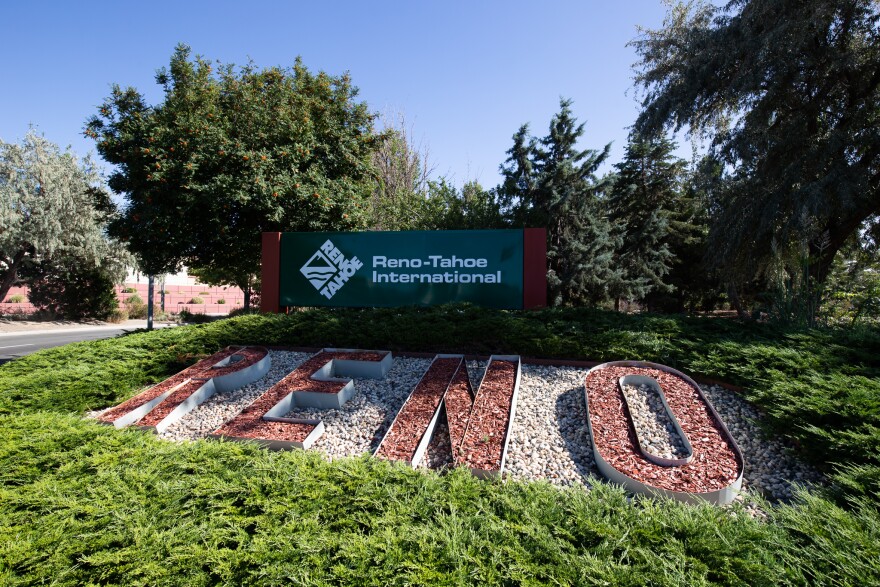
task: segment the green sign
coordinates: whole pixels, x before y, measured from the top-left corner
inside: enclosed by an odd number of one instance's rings
[[[284,233],[281,238],[280,306],[313,306],[386,307],[410,305],[427,306],[459,301],[497,308],[523,308],[523,230],[482,230],[478,231],[447,231]]]

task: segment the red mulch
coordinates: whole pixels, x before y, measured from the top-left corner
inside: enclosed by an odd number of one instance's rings
[[[688,382],[673,374],[654,369],[622,367],[608,367],[591,372],[584,381],[589,402],[589,415],[597,449],[605,460],[622,473],[649,486],[680,492],[704,493],[723,489],[735,481],[740,472],[732,439],[728,439],[697,391]],[[666,467],[651,462],[642,455],[624,409],[624,399],[618,384],[619,377],[631,374],[645,375],[657,380],[665,395],[667,402],[693,447],[694,455],[692,462],[682,466]]]
[[[194,378],[210,378],[225,375],[251,365],[262,359],[269,352],[265,349],[258,347],[228,347],[200,361],[158,384],[103,413],[97,418],[101,421],[110,423],[158,397],[169,390],[179,386]],[[234,354],[245,355],[245,359],[227,367],[212,370],[211,366]],[[170,397],[161,403],[165,404]]]
[[[464,438],[474,401],[474,396],[467,369],[467,363],[464,362],[450,385],[444,400],[450,442],[455,463],[461,465],[459,449]]]
[[[470,420],[461,444],[457,451],[453,448],[461,457],[461,463],[475,469],[490,471],[500,470],[503,450],[511,412],[516,376],[516,363],[496,360],[490,363],[477,393],[470,416]]]
[[[339,393],[346,383],[333,381],[316,381],[311,379],[312,375],[332,359],[378,361],[385,357],[384,353],[367,352],[361,353],[344,353],[320,352],[306,361],[258,398],[237,416],[218,429],[214,434],[234,437],[299,442],[303,442],[308,434],[315,428],[311,425],[285,422],[269,422],[262,419],[263,415],[289,394],[293,392],[304,391],[326,393]]]
[[[375,454],[380,457],[392,460],[410,461],[414,458],[416,450],[447,391],[455,371],[464,361],[460,358],[445,358],[434,360],[412,393],[398,413],[395,420]]]
[[[183,384],[141,419],[138,423],[139,426],[155,426],[195,392],[207,383],[208,379],[190,379]]]
[[[200,373],[203,377],[191,379],[170,395],[137,423],[142,426],[155,426],[205,384],[209,379],[230,374],[253,365],[263,359],[269,353],[265,348],[255,347],[248,347],[237,350],[234,354],[241,355],[245,358],[229,366],[214,369],[210,367]]]

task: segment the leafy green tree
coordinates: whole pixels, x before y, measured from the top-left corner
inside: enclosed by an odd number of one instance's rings
[[[164,90],[164,101],[151,107],[136,89],[114,86],[110,96],[87,123],[85,134],[95,139],[102,158],[116,166],[108,181],[111,188],[126,199],[121,217],[110,225],[111,233],[126,241],[145,273],[156,274],[172,272],[184,264],[193,269],[208,268],[222,272],[222,279],[249,292],[258,273],[261,254],[261,231],[351,230],[366,226],[372,181],[370,160],[375,140],[368,106],[355,100],[357,92],[347,75],[336,77],[311,73],[298,59],[292,68],[218,67],[200,57],[190,59],[190,49],[182,45],[175,50],[168,70],[161,69],[155,78]]]
[[[818,295],[835,256],[846,241],[880,213],[880,5],[874,0],[807,1],[779,0],[733,0],[722,9],[701,1],[673,4],[662,29],[645,31],[634,44],[641,57],[636,80],[646,91],[643,110],[635,127],[645,135],[670,126],[679,129],[686,127],[711,139],[711,153],[727,167],[727,181],[712,224],[709,249],[731,279],[750,279],[777,255],[807,259],[808,284]]]
[[[513,137],[513,144],[501,169],[504,180],[496,191],[501,206],[514,226],[546,227],[548,231],[548,300],[555,305],[599,302],[609,296],[609,287],[621,277],[612,260],[616,242],[602,208],[601,197],[609,186],[607,178],[598,179],[595,174],[600,165],[606,160],[610,150],[610,143],[601,151],[576,149],[576,145],[584,133],[584,124],[578,124],[571,110],[571,100],[561,99],[559,112],[551,120],[548,136],[538,140],[528,135],[528,125],[522,126]]]
[[[425,215],[427,220],[423,228],[437,230],[473,230],[507,228],[508,224],[502,216],[499,205],[491,193],[483,188],[479,183],[472,181],[465,184],[460,191],[444,179],[430,182],[426,206],[427,211]]]
[[[830,285],[829,301],[825,309],[826,319],[838,323],[843,322],[852,326],[864,321],[876,323],[880,320],[880,224],[874,223],[874,231],[866,231],[852,237],[841,250],[841,254],[836,259],[829,279]]]
[[[672,155],[675,144],[667,138],[647,139],[631,134],[623,161],[615,165],[617,172],[607,205],[614,232],[620,236],[620,245],[616,252],[616,263],[623,273],[613,293],[615,299],[642,300],[651,292],[670,292],[674,289],[664,278],[670,271],[675,258],[670,246],[673,229],[673,213],[678,203],[684,162]],[[680,231],[685,227],[675,225]]]
[[[65,260],[70,269],[88,273],[104,264],[111,282],[123,270],[121,250],[104,235],[104,226],[113,209],[112,203],[100,187],[99,176],[89,157],[80,161],[70,150],[64,151],[32,130],[19,145],[0,141],[0,299],[4,299],[10,288],[22,277],[27,281],[35,266],[46,260]]]

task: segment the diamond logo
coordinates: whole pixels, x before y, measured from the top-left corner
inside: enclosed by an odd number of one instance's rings
[[[363,265],[355,255],[349,259],[328,239],[309,259],[299,270],[318,291],[328,299],[332,299],[335,294]]]
[[[337,268],[323,252],[319,250],[312,256],[300,270],[303,275],[307,278],[318,291],[337,273]]]

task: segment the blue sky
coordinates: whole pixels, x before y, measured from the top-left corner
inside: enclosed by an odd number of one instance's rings
[[[498,168],[519,125],[529,121],[534,135],[543,136],[562,96],[574,99],[573,111],[587,126],[582,148],[600,148],[613,140],[611,162],[621,160],[628,131],[638,112],[637,93],[633,90],[631,66],[637,56],[626,44],[637,35],[636,25],[658,28],[666,11],[660,0],[525,2],[521,1],[367,2],[181,2],[8,2],[0,26],[0,48],[6,57],[0,101],[0,140],[19,141],[32,123],[51,140],[85,155],[95,144],[81,135],[85,121],[109,93],[111,83],[136,87],[154,104],[163,97],[153,78],[156,70],[167,64],[176,44],[183,41],[206,58],[239,65],[251,58],[258,67],[291,65],[298,54],[309,68],[335,74],[349,71],[362,99],[376,112],[404,112],[415,139],[428,147],[436,175],[448,175],[457,185],[474,178],[488,188],[499,183]],[[683,144],[679,156],[689,157],[690,145]]]

